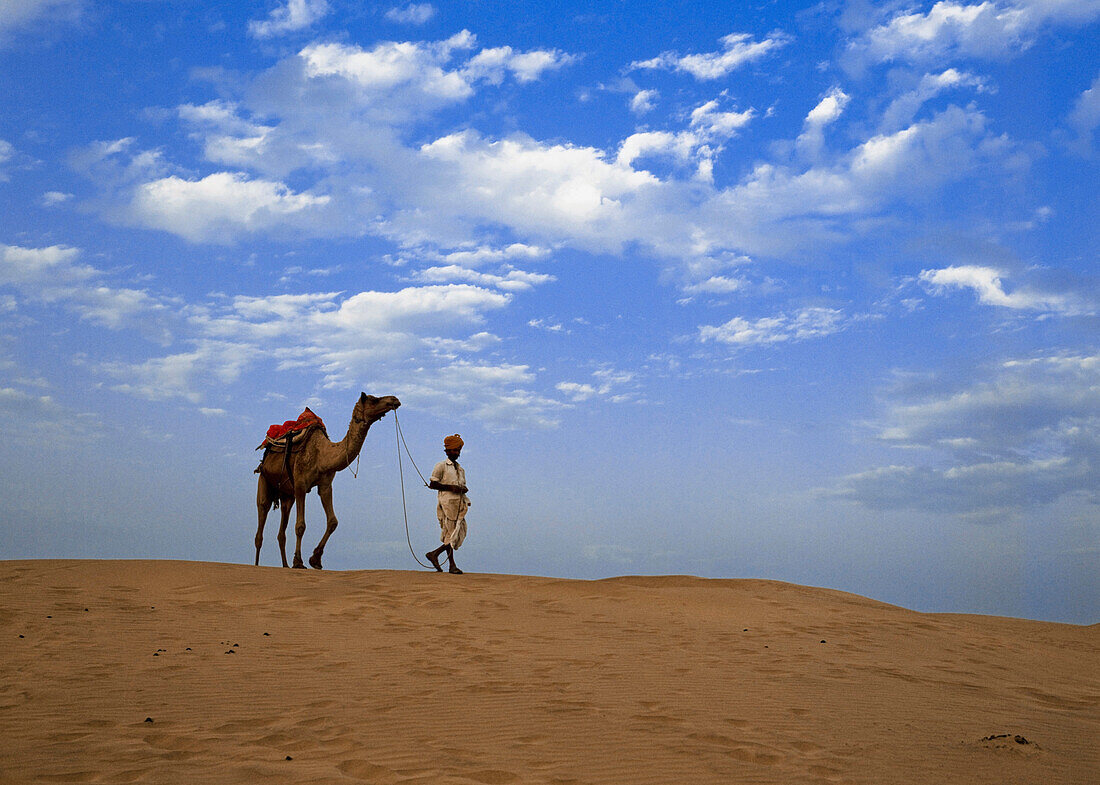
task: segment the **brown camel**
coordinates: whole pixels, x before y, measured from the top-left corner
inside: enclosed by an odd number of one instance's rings
[[[297,507],[296,526],[296,544],[293,567],[304,568],[301,553],[302,539],[306,528],[304,502],[309,491],[316,487],[327,517],[327,529],[308,561],[311,567],[322,569],[321,557],[326,543],[338,524],[332,505],[332,483],[336,472],[348,467],[359,454],[371,425],[390,411],[400,407],[400,401],[392,395],[379,398],[362,393],[354,408],[347,433],[340,442],[332,443],[321,429],[312,429],[303,445],[293,449],[288,461],[284,452],[266,451],[260,466],[257,494],[258,526],[255,541],[258,566],[265,522],[272,505],[278,503],[281,507],[281,518],[278,536],[283,567],[288,567],[285,549],[287,528],[292,505]],[[291,470],[288,478],[286,467],[288,462]]]

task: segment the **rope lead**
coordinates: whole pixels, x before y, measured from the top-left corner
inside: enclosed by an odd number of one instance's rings
[[[427,569],[433,569],[419,560],[411,544],[411,537],[409,531],[408,517],[405,496],[403,476],[403,464],[401,454],[401,448],[403,444],[410,461],[427,488],[428,484],[413,460],[403,436],[395,410],[394,417],[397,439],[397,454],[403,510],[406,535],[410,553],[418,564]]]

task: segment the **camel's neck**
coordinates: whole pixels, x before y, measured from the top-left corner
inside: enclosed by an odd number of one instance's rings
[[[344,437],[341,441],[329,444],[319,457],[319,468],[323,471],[340,471],[348,467],[359,455],[371,424],[369,421],[364,423],[352,420]]]

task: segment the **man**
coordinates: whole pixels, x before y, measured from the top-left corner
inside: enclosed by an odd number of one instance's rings
[[[450,563],[448,571],[452,574],[463,574],[454,561],[454,550],[461,546],[465,538],[467,529],[465,515],[470,503],[466,495],[468,490],[464,470],[457,461],[464,443],[458,433],[444,438],[444,450],[447,460],[437,463],[431,474],[428,488],[438,491],[437,515],[441,529],[441,546],[425,555],[438,572],[442,572],[438,557],[445,552]]]

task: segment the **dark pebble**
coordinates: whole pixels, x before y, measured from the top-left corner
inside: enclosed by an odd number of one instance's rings
[[[233,647],[239,647],[240,645],[239,643],[235,643],[234,642]]]
[[[23,635],[21,633],[18,637],[22,639],[26,636]]]
[[[294,759],[290,756],[288,754],[285,758],[286,761],[291,761]]]
[[[822,644],[825,644],[826,642],[827,641],[823,639],[819,642]]]
[[[52,616],[51,615],[47,615],[46,618],[48,619],[52,619]]]
[[[192,651],[191,647],[187,647],[186,650],[187,651]]]
[[[231,649],[224,652],[227,654],[233,654],[237,653],[233,650]]]
[[[153,718],[149,717],[148,717],[143,721],[146,723],[152,723],[154,722]]]
[[[1015,735],[1014,740],[1017,743],[1022,745],[1031,743],[1026,738],[1021,735]]]
[[[265,636],[270,636],[270,633],[266,632],[262,634]]]

